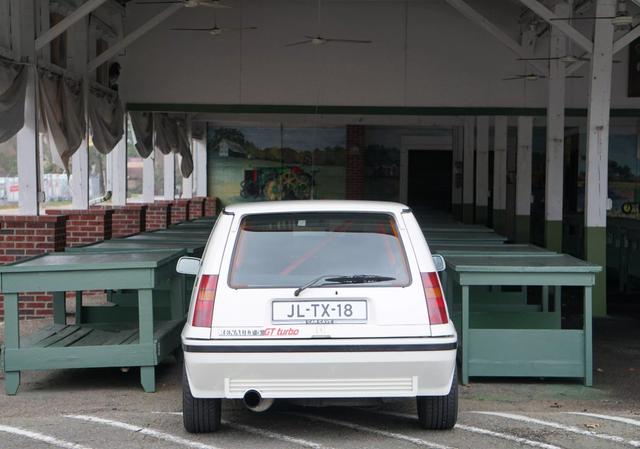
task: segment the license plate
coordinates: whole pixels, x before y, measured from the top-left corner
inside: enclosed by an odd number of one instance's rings
[[[366,300],[329,300],[307,301],[296,301],[281,300],[272,302],[272,323],[324,324],[345,323],[366,323],[368,317],[367,312],[367,304]]]

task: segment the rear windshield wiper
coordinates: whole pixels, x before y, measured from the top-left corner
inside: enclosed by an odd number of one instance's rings
[[[392,277],[375,275],[360,274],[358,275],[345,276],[327,275],[321,276],[312,280],[309,282],[298,288],[294,292],[294,296],[298,296],[305,289],[315,286],[324,285],[328,283],[335,284],[358,284],[382,282],[395,280],[396,278]]]

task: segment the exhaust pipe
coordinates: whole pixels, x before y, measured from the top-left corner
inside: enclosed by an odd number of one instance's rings
[[[250,410],[254,412],[263,412],[269,409],[273,405],[274,399],[272,398],[263,398],[259,392],[255,390],[248,390],[243,397],[243,404]]]

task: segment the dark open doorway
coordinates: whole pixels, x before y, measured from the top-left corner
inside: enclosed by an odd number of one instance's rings
[[[452,152],[437,150],[410,150],[408,161],[408,185],[407,195],[408,205],[413,208],[436,210],[450,212],[451,208],[452,182]]]

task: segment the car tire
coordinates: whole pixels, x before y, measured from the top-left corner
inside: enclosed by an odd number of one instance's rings
[[[192,396],[188,381],[185,368],[183,367],[182,383],[183,391],[183,423],[186,430],[191,433],[208,433],[217,431],[221,425],[221,399],[201,398],[195,398]]]
[[[457,370],[454,370],[454,374],[450,391],[446,396],[421,396],[417,397],[417,408],[419,424],[425,429],[434,430],[446,430],[451,429],[456,425],[458,410],[458,389]]]

